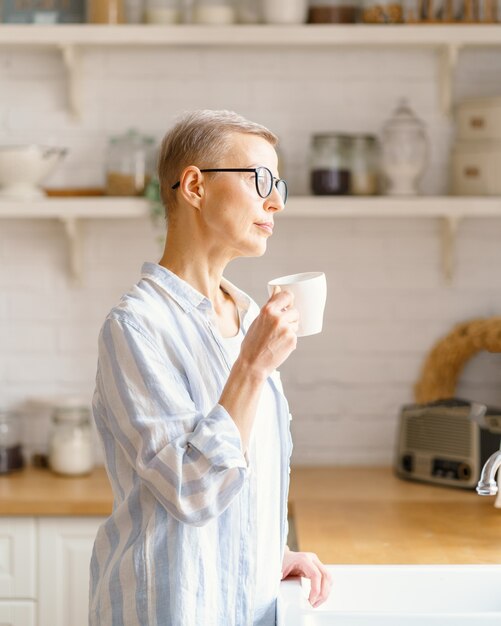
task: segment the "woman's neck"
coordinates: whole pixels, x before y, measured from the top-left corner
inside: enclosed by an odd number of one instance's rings
[[[227,263],[217,254],[213,255],[207,250],[203,250],[195,245],[180,241],[171,235],[167,239],[163,255],[159,262],[159,264],[171,271],[209,299],[217,310],[224,299],[224,295],[220,288],[222,275]]]

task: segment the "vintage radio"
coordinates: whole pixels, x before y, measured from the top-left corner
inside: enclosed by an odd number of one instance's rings
[[[395,469],[398,476],[407,479],[463,488],[474,488],[478,481],[484,463],[491,454],[500,448],[501,434],[501,410],[480,403],[452,398],[425,404],[414,404],[404,405],[401,410],[396,446]]]

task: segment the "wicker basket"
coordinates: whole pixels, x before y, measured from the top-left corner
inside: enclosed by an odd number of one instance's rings
[[[415,400],[419,403],[426,403],[441,399],[449,398],[454,396],[460,374],[468,360],[477,353],[483,350],[494,353],[501,352],[501,316],[484,319],[476,319],[456,325],[449,334],[439,340],[434,346],[426,358],[422,368],[421,375],[414,388]]]

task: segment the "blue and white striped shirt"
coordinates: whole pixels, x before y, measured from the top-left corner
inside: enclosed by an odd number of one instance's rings
[[[113,513],[98,530],[91,562],[89,626],[251,626],[253,622],[256,558],[256,481],[251,462],[242,453],[240,434],[233,420],[218,402],[230,370],[230,362],[214,319],[213,306],[208,299],[170,271],[153,263],[144,263],[141,279],[108,315],[101,329],[93,413],[105,450],[106,467],[114,495]],[[287,502],[290,456],[292,448],[289,425],[290,414],[277,371],[269,379],[275,397],[280,436],[280,502],[281,552],[283,556],[287,532]],[[245,334],[259,310],[254,301],[223,278],[221,284],[243,312],[242,329]]]

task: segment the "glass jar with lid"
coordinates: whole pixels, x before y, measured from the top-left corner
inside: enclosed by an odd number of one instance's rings
[[[4,410],[0,409],[0,474],[4,474],[24,468],[24,461],[21,440],[20,415],[11,410]]]
[[[359,8],[359,0],[311,0],[309,8],[308,23],[353,23],[357,21]]]
[[[403,11],[402,0],[362,0],[362,5],[361,18],[364,23],[403,23]]]
[[[349,194],[351,175],[350,166],[351,154],[351,136],[333,133],[331,134],[315,134],[312,139],[310,163],[310,173],[311,189],[314,195],[342,195]]]
[[[91,421],[90,420],[90,409],[82,402],[78,400],[70,400],[55,407],[52,416],[52,423],[49,441],[49,466],[56,473],[70,476],[82,475],[90,473],[94,465]]]
[[[111,138],[108,147],[106,171],[106,191],[108,195],[119,196],[135,196],[143,194],[153,172],[154,164],[154,139],[143,135],[132,129],[124,135]]]
[[[236,20],[236,13],[233,0],[194,0],[192,16],[193,23],[201,24],[216,25],[233,24]]]
[[[386,184],[386,194],[391,195],[416,195],[418,191],[418,184],[426,166],[428,155],[428,139],[424,124],[415,114],[406,99],[401,99],[390,119],[384,124],[381,135],[381,164]]]
[[[379,153],[377,139],[374,135],[352,135],[351,162],[351,176],[350,193],[353,195],[374,195],[378,193]]]

